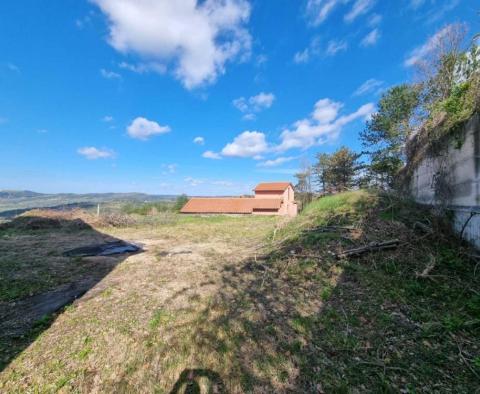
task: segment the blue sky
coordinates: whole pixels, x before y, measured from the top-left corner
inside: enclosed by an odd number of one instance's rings
[[[0,189],[28,189],[43,192],[143,192],[159,194],[226,195],[249,192],[258,181],[294,180],[293,174],[305,160],[312,160],[317,152],[331,152],[343,145],[360,150],[359,134],[384,88],[413,79],[414,63],[429,53],[434,41],[451,23],[462,22],[467,24],[470,34],[480,31],[479,4],[469,0],[197,0],[51,0],[3,0],[0,5]]]

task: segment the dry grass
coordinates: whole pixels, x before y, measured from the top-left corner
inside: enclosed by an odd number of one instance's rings
[[[472,263],[460,257],[465,248],[446,236],[417,234],[411,221],[422,220],[424,212],[363,192],[344,194],[314,202],[301,216],[287,224],[269,217],[178,216],[173,221],[159,225],[144,223],[133,226],[96,228],[96,233],[143,243],[145,250],[118,263],[83,297],[57,316],[52,325],[43,328],[0,374],[0,392],[183,392],[188,387],[192,393],[198,386],[202,392],[256,393],[275,392],[476,392],[480,370],[478,323],[480,285]],[[350,261],[335,259],[330,252],[396,235],[405,245],[401,250],[384,252]],[[355,226],[350,238],[336,233],[304,232],[307,228],[338,224]],[[38,244],[26,244],[22,255],[17,256],[27,266],[28,257],[50,237],[60,237],[49,230],[35,236]],[[11,233],[0,237],[3,246],[20,244],[25,235]],[[416,277],[433,257],[436,262],[429,279]],[[91,258],[90,264],[104,265],[104,258]]]
[[[184,369],[200,366],[222,371],[223,358],[215,354],[204,353],[205,360],[199,359],[200,350],[194,347],[195,329],[205,310],[222,287],[222,272],[226,265],[239,262],[248,255],[271,229],[276,219],[259,217],[193,217],[181,216],[171,223],[155,227],[151,225],[66,232],[64,228],[31,231],[23,228],[8,232],[0,239],[0,246],[5,252],[5,259],[15,265],[15,275],[21,276],[24,292],[9,294],[4,302],[53,288],[66,281],[73,281],[90,274],[93,268],[108,265],[109,271],[101,281],[84,296],[56,318],[52,325],[46,330],[2,372],[0,382],[1,391],[55,391],[60,388],[69,391],[76,387],[83,392],[95,392],[131,390],[149,392],[171,389]],[[106,257],[83,258],[79,261],[61,256],[61,252],[69,248],[110,239],[126,239],[143,244],[144,252],[130,257],[122,262]],[[83,265],[80,273],[75,269]],[[54,213],[43,216],[51,218]]]

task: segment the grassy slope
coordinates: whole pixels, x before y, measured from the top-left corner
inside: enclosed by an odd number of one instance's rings
[[[427,213],[413,206],[364,192],[353,192],[316,200],[295,220],[270,232],[261,254],[253,248],[275,223],[267,218],[197,217],[184,215],[178,223],[161,226],[109,230],[110,234],[120,238],[164,239],[170,248],[188,243],[190,249],[201,248],[192,260],[170,261],[155,247],[153,260],[147,254],[125,261],[113,271],[101,295],[70,308],[0,375],[0,387],[9,390],[28,387],[43,391],[62,389],[68,391],[124,391],[169,392],[179,377],[189,373],[197,376],[202,386],[224,387],[229,392],[399,392],[474,392],[479,388],[480,364],[479,334],[480,314],[480,284],[474,263],[463,256],[466,250]],[[332,252],[378,240],[399,238],[403,244],[398,250],[381,252],[350,260],[335,260]],[[353,225],[356,230],[346,234],[309,232],[303,230],[323,225]],[[434,235],[426,235],[414,229],[416,220],[427,223],[438,232]],[[428,277],[420,278],[416,275],[434,263]],[[169,293],[169,287],[180,279],[179,286]],[[43,356],[47,349],[48,363]]]
[[[313,202],[286,232],[291,238],[286,242],[304,250],[300,253],[317,255],[318,259],[301,259],[298,263],[308,266],[313,265],[312,272],[341,269],[342,273],[331,290],[322,290],[322,296],[326,301],[321,312],[301,319],[301,328],[307,331],[308,351],[299,353],[298,361],[305,374],[302,379],[306,388],[317,382],[328,392],[335,389],[347,392],[354,387],[367,391],[433,391],[474,392],[480,389],[480,282],[475,263],[467,258],[468,251],[450,234],[445,223],[440,223],[423,210],[408,202],[382,198],[362,192],[354,192],[326,198]],[[399,250],[367,255],[361,258],[339,261],[334,260],[324,251],[339,249],[397,237],[403,242]],[[352,224],[359,229],[352,242],[339,238],[338,234],[312,233],[303,235],[298,231],[307,225]],[[414,231],[416,220],[434,227],[435,235],[428,235]],[[417,276],[430,264],[434,265],[427,278]]]

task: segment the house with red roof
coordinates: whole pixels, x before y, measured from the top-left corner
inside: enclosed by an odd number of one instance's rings
[[[181,210],[181,213],[192,214],[243,214],[266,215],[280,215],[293,217],[297,215],[297,205],[294,199],[294,189],[292,184],[288,182],[272,182],[268,183],[261,183],[256,186],[254,190],[254,197],[213,198],[202,198],[196,197],[189,200]]]

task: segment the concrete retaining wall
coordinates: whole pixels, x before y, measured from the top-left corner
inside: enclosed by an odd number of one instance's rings
[[[464,238],[473,243],[476,247],[480,249],[480,118],[478,114],[471,118],[465,127],[463,143],[459,148],[454,140],[446,142],[440,152],[434,157],[425,157],[414,170],[411,182],[411,193],[416,201],[423,204],[434,205],[443,204],[454,213],[454,228],[459,233],[473,211],[479,214],[472,217],[464,231]],[[441,187],[444,183],[448,187]]]

